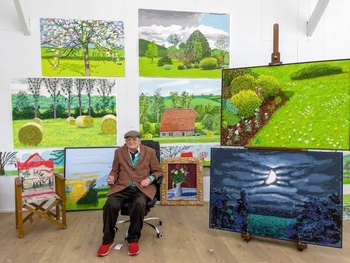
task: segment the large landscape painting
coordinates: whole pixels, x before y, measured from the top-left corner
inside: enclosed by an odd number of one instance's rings
[[[116,79],[76,78],[14,78],[11,82],[13,141],[15,149],[24,148],[58,148],[78,146],[111,146],[116,145],[117,138]]]
[[[350,60],[333,60],[331,61],[320,61],[272,66],[264,66],[229,69],[224,69],[222,74],[221,145],[228,146],[271,147],[319,149],[349,150],[350,96]]]
[[[211,156],[210,197],[210,228],[218,229],[284,240],[295,241],[338,248],[342,248],[342,193],[343,189],[342,180],[342,153],[340,152],[255,150],[228,148],[212,148]]]

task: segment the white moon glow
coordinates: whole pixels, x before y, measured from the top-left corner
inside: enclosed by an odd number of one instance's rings
[[[271,184],[275,182],[277,178],[276,173],[272,170],[270,170],[269,175],[269,176],[266,181],[266,184]]]

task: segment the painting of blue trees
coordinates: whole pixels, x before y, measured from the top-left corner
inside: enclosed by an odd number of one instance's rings
[[[210,186],[210,200],[209,227],[217,229],[291,241],[300,241],[304,243],[340,248],[342,247],[342,191],[343,187],[342,176],[342,152],[320,151],[284,151],[278,150],[225,148],[217,147],[211,149]]]

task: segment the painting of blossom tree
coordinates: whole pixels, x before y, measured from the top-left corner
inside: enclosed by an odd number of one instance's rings
[[[221,145],[226,146],[269,147],[344,150],[349,150],[350,106],[350,60],[332,60],[330,61],[320,61],[270,66],[263,66],[228,69],[224,69],[222,75],[221,139]]]
[[[45,76],[74,76],[117,77],[124,76],[124,25],[122,21],[83,20],[54,18],[41,18],[40,23],[41,55],[42,63],[42,74]]]
[[[240,149],[228,148],[212,148],[211,157],[210,198],[210,215],[209,224],[210,228],[218,229],[241,233],[248,233],[253,235],[338,248],[342,248],[342,196],[343,192],[342,175],[342,161],[343,157],[341,152],[312,151],[289,151]]]

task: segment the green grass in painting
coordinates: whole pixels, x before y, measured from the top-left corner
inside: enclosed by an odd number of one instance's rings
[[[84,62],[80,60],[67,60],[61,59],[60,65],[59,69],[51,68],[49,63],[46,59],[42,59],[42,72],[43,76],[86,76]],[[123,77],[125,74],[125,69],[123,65],[117,65],[110,61],[91,61],[90,63],[91,77]]]
[[[327,64],[333,65],[342,66],[345,73],[342,74],[316,78],[309,80],[291,81],[289,77],[291,73],[297,71],[302,65],[292,65],[283,67],[283,71],[279,71],[279,67],[260,68],[252,70],[262,75],[274,75],[279,81],[282,89],[289,97],[289,101],[277,111],[273,115],[266,126],[256,134],[256,136],[249,142],[249,146],[272,147],[312,148],[335,149],[349,149],[348,130],[349,124],[348,115],[350,110],[349,103],[349,74],[348,61],[343,62],[332,62]]]
[[[31,146],[31,148],[43,148],[66,147],[82,146],[86,147],[91,146],[116,146],[116,135],[105,135],[100,129],[100,123],[102,118],[94,118],[94,125],[90,128],[79,128],[74,125],[69,125],[65,120],[53,119],[43,120],[42,125],[44,132],[42,141],[36,146]],[[14,146],[16,149],[21,148],[28,148],[28,146],[21,144],[18,139],[18,130],[29,120],[18,120],[13,122],[13,130]]]
[[[54,62],[54,53],[51,48],[45,47],[41,47],[42,67],[42,72],[43,76],[86,76],[85,70],[83,49],[79,49],[75,54],[75,58],[71,57],[66,59],[60,59],[59,68],[55,69],[50,66],[49,60]],[[120,59],[118,64],[105,58],[107,60],[103,60],[103,54],[97,49],[92,48],[89,50],[90,68],[90,77],[121,77],[125,75],[124,58],[124,50],[117,50]]]
[[[350,184],[350,178],[343,178],[343,184]]]
[[[67,191],[66,194],[66,209],[67,211],[84,210],[101,210],[106,201],[108,192],[108,188],[99,188],[97,189],[98,195],[98,204],[77,204],[77,202],[75,201],[71,201],[69,196],[71,192]]]
[[[279,238],[284,239],[286,238],[286,234],[285,229],[287,225],[292,223],[295,221],[294,219],[278,217],[274,216],[268,216],[251,214],[248,218],[249,222],[249,232],[254,234],[255,235],[271,237],[275,237]]]
[[[170,70],[163,67],[158,67],[157,64],[158,59],[154,59],[152,64],[150,59],[146,57],[139,57],[139,65],[140,73],[139,71],[140,76],[159,77],[178,77],[185,78],[189,77],[196,78],[221,78],[221,74],[222,70],[221,69],[209,70],[203,70],[199,68],[195,68],[180,70],[178,70],[178,66],[184,64],[176,59],[172,59],[173,64]]]

